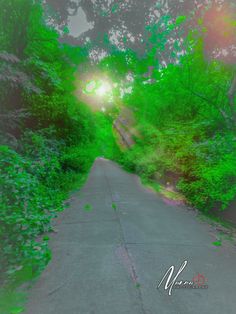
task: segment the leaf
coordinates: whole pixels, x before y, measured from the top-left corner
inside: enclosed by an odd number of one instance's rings
[[[69,26],[65,26],[63,30],[64,35],[65,34],[69,34],[70,32],[70,31],[68,27]]]
[[[23,312],[24,310],[24,308],[20,307],[16,307],[11,310],[11,314],[19,314]]]
[[[113,5],[111,11],[113,14],[116,13],[119,8],[119,4],[117,3]]]
[[[185,22],[187,18],[186,16],[179,16],[176,18],[176,22],[175,22],[177,26],[178,26]]]
[[[212,242],[213,245],[218,247],[222,245],[221,241],[220,240],[218,241]]]

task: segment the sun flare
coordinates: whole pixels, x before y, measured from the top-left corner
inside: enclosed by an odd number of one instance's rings
[[[97,96],[101,96],[101,97],[106,95],[111,91],[111,87],[109,83],[107,82],[102,81],[101,83],[100,81],[100,86],[97,88],[95,92]]]

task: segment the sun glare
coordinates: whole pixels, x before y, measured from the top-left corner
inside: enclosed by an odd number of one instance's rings
[[[85,81],[82,85],[81,93],[80,96],[92,109],[96,111],[98,110],[104,112],[106,112],[108,108],[111,108],[114,101],[113,89],[115,88],[114,85],[110,79],[102,76],[96,75],[96,77],[91,77],[84,80]]]
[[[106,95],[107,94],[111,91],[111,87],[109,83],[107,82],[102,81],[100,84],[100,85],[96,90],[95,92],[97,96],[101,96],[101,97]]]
[[[100,97],[109,96],[112,90],[112,86],[106,81],[102,80],[93,80],[88,83],[87,83],[83,92],[87,94],[99,96]]]

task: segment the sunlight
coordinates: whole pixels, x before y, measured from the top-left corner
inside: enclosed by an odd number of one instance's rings
[[[101,97],[109,96],[110,95],[112,91],[112,87],[111,84],[104,80],[93,80],[86,84],[84,91],[83,89],[83,93],[95,95]]]
[[[100,85],[96,90],[95,92],[97,96],[101,96],[102,97],[110,93],[112,88],[111,89],[111,85],[107,82],[103,81],[101,81],[99,85]]]
[[[78,89],[76,93],[77,97],[82,100],[94,111],[100,111],[104,113],[109,109],[107,108],[112,108],[114,101],[114,91],[115,87],[112,81],[108,77],[101,73],[96,73],[92,75],[91,74],[86,77],[82,78],[82,83],[80,86],[78,83]]]

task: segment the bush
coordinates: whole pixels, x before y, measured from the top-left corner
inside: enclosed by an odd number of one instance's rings
[[[129,150],[125,152],[122,162],[128,169],[135,172],[145,178],[152,179],[156,173],[160,176],[171,173],[180,178],[177,187],[186,197],[191,204],[201,210],[206,212],[216,207],[221,210],[225,210],[230,203],[235,199],[236,191],[236,161],[235,152],[236,144],[233,133],[217,134],[211,139],[197,122],[183,125],[177,124],[173,125],[167,129],[159,130],[145,124],[139,127],[142,137],[138,139],[136,145]]]
[[[236,191],[236,157],[234,152],[235,148],[235,142],[232,136],[223,137],[221,135],[206,143],[205,142],[204,149],[201,148],[202,153],[198,163],[196,163],[192,171],[192,173],[195,179],[191,181],[184,179],[181,180],[178,186],[186,195],[191,202],[197,207],[206,212],[214,208],[221,210],[225,210],[230,203],[235,199]]]
[[[50,231],[50,219],[55,216],[56,212],[62,210],[62,195],[55,192],[54,187],[49,187],[43,184],[41,180],[41,173],[43,173],[44,165],[38,163],[37,170],[39,177],[31,173],[36,164],[31,160],[26,158],[6,146],[0,146],[0,184],[1,188],[0,195],[0,236],[3,249],[0,256],[1,274],[5,271],[12,273],[15,270],[21,269],[25,263],[33,263],[37,261],[38,267],[47,262],[48,256],[47,250],[44,243],[35,241],[36,237],[43,232]]]
[[[133,73],[134,80],[131,94],[127,94],[124,98],[124,102],[134,112],[136,119],[136,127],[139,131],[140,137],[134,147],[124,153],[123,163],[132,170],[148,178],[152,178],[157,171],[160,176],[167,174],[174,177],[174,183],[179,178],[178,188],[184,193],[188,201],[193,205],[206,212],[216,207],[221,210],[226,209],[230,202],[236,197],[235,128],[235,121],[236,103],[230,105],[228,94],[229,88],[235,75],[235,69],[218,60],[204,60],[204,41],[200,33],[196,31],[189,35],[190,42],[186,38],[187,53],[178,59],[179,63],[168,63],[166,67],[159,67],[153,74],[149,82],[142,78],[137,71]],[[148,60],[148,56],[142,60],[137,59],[141,67]]]
[[[87,172],[92,164],[93,161],[97,154],[96,148],[94,148],[93,144],[88,144],[86,145],[81,145],[69,147],[66,151],[61,158],[62,166],[64,170],[71,170],[82,173],[83,174]]]

